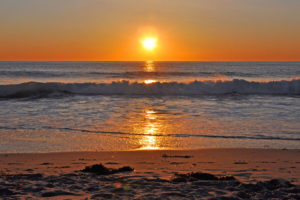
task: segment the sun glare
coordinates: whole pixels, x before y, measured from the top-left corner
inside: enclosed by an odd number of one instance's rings
[[[145,49],[150,51],[154,49],[156,46],[157,40],[156,38],[148,37],[146,38],[142,41],[142,43]]]
[[[156,80],[145,80],[144,83],[147,84],[151,84],[157,82]]]

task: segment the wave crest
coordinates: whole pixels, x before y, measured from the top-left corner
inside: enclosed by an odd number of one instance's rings
[[[257,82],[240,79],[236,79],[228,81],[194,81],[189,83],[171,82],[157,82],[149,84],[135,82],[133,83],[126,81],[107,83],[65,83],[53,82],[49,83],[33,82],[29,82],[11,85],[0,85],[0,98],[20,98],[36,96],[39,97],[46,97],[50,95],[57,94],[62,95],[66,94],[89,95],[156,95],[160,96],[169,95],[213,95],[236,94],[240,94],[245,95],[249,94],[266,95],[300,95],[300,80],[298,79],[263,82]]]

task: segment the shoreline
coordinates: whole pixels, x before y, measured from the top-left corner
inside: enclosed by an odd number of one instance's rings
[[[4,192],[5,184],[21,183],[23,187],[6,187],[11,193],[10,197],[21,197],[28,196],[34,199],[53,195],[57,198],[63,198],[81,199],[85,197],[92,198],[98,195],[99,199],[112,198],[127,198],[146,199],[152,195],[156,198],[176,199],[203,198],[215,198],[223,196],[238,197],[238,191],[248,192],[250,185],[265,185],[263,190],[254,195],[266,195],[262,191],[269,191],[270,184],[272,179],[283,180],[286,182],[276,182],[278,191],[283,192],[282,197],[289,195],[299,195],[300,173],[300,149],[278,149],[230,148],[226,149],[209,148],[211,149],[183,150],[145,150],[123,151],[77,152],[26,153],[0,153],[0,169],[1,173],[0,180],[0,194]],[[235,177],[236,181],[217,181],[215,186],[211,180],[202,184],[198,181],[191,182],[184,179],[182,183],[174,183],[177,174],[187,174],[193,172],[199,172],[208,173],[218,177],[230,175]],[[91,166],[100,163],[109,168],[117,168],[128,166],[134,168],[134,172],[114,174],[106,176],[90,174],[83,174],[82,170],[87,166]],[[294,185],[296,193],[285,193],[289,184]],[[57,184],[54,188],[47,186],[54,177]],[[195,191],[205,189],[213,193],[204,195]],[[127,183],[131,186],[131,192],[124,190]],[[43,185],[39,190],[31,190],[28,188],[34,188],[38,185]],[[188,194],[180,190],[184,183],[186,190]],[[152,194],[147,190],[153,190],[154,186],[158,191]],[[147,192],[146,196],[139,196],[141,192]],[[236,192],[232,192],[228,188],[236,188]],[[222,192],[216,192],[220,186]],[[86,189],[91,187],[95,188],[90,191]],[[161,187],[156,187],[155,184],[161,184]],[[99,181],[103,183],[103,187],[99,185]],[[99,191],[107,196],[101,196]],[[66,180],[70,182],[65,185]]]
[[[139,149],[119,150],[109,150],[89,151],[53,151],[45,152],[47,151],[37,152],[0,152],[0,156],[7,155],[19,155],[40,154],[40,155],[47,154],[67,154],[86,153],[114,153],[135,152],[184,152],[205,151],[233,151],[246,150],[267,151],[291,151],[295,152],[299,151],[300,153],[300,149],[290,148],[292,149],[286,148],[270,148],[242,147],[223,147],[219,148],[215,147],[205,147],[201,148],[183,149],[171,149],[166,148],[158,149]]]

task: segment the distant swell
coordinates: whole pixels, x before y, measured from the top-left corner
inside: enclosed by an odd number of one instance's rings
[[[54,95],[66,95],[70,94],[83,95],[155,95],[159,96],[170,95],[214,95],[235,94],[248,95],[246,94],[263,95],[300,95],[300,80],[298,79],[264,82],[252,82],[241,79],[236,79],[229,81],[196,81],[188,83],[172,82],[158,82],[150,84],[140,83],[131,83],[127,81],[107,83],[60,83],[56,82],[50,83],[30,82],[12,85],[0,85],[0,98],[13,98],[36,97],[46,97]]]
[[[72,71],[23,71],[25,70],[19,71],[12,71],[0,70],[0,77],[42,77],[46,78],[53,77],[67,77],[65,78],[74,77],[111,77],[128,78],[151,77],[179,77],[196,77],[194,76],[203,77],[229,76],[259,77],[259,74],[255,74],[238,72],[223,72],[219,73],[213,72],[197,72],[171,71],[165,72],[161,71],[157,72],[133,71],[123,72],[106,72],[90,71],[86,72],[80,71],[76,72]]]

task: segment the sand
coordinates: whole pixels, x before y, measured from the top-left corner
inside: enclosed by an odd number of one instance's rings
[[[95,152],[44,153],[0,154],[0,196],[5,199],[39,199],[43,198],[64,199],[273,199],[300,199],[300,150],[249,149],[201,149],[199,150],[167,150],[145,151]],[[101,163],[108,168],[116,168],[127,166],[134,168],[133,172],[118,173],[110,175],[99,175],[80,171],[86,167]],[[175,174],[186,174],[191,172],[200,172],[209,173],[217,177],[232,175],[236,179],[227,181],[215,180],[202,180],[179,177]]]

